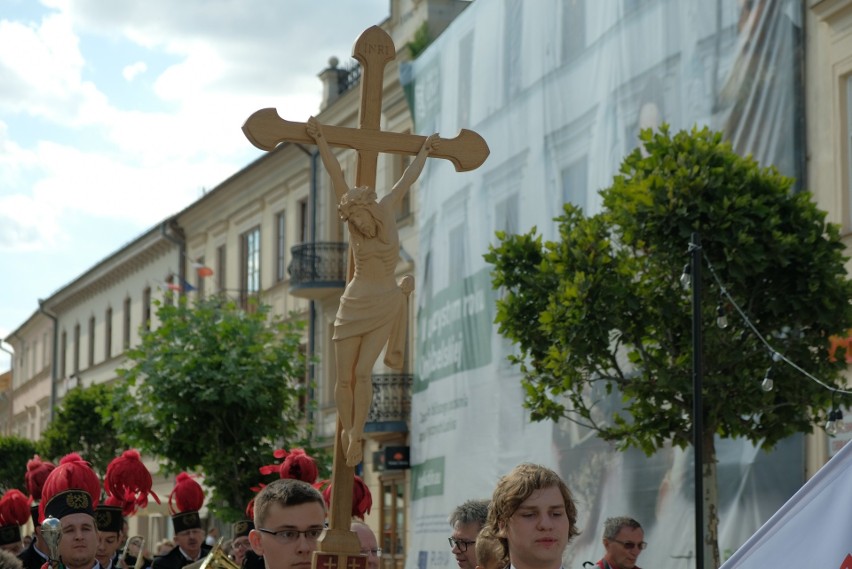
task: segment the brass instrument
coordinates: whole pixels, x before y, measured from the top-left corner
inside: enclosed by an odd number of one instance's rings
[[[240,569],[240,566],[233,560],[222,550],[221,545],[224,538],[220,538],[206,557],[185,566],[183,569]]]
[[[138,547],[134,569],[141,569],[144,564],[144,559],[143,550],[145,541],[144,537],[138,535],[128,538],[122,551],[119,557],[119,566],[125,566],[125,559],[128,553],[129,547],[134,542]]]

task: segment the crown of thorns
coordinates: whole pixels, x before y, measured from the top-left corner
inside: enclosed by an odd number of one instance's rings
[[[366,186],[362,186],[348,190],[341,199],[338,205],[339,216],[342,221],[347,221],[353,210],[361,207],[365,207],[377,203],[377,195],[374,190]]]

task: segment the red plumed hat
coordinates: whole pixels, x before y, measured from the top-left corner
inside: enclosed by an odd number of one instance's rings
[[[70,513],[87,513],[94,516],[94,509],[98,503],[100,495],[100,481],[88,462],[76,453],[70,453],[61,459],[59,465],[49,474],[42,489],[42,500],[40,506],[40,512],[42,519],[48,515],[58,518]],[[53,500],[61,495],[73,495],[71,500]]]
[[[10,489],[0,499],[0,546],[12,544],[19,544],[21,541],[21,534],[20,527],[28,521],[30,517],[29,499],[20,491],[16,489]]]
[[[152,476],[141,460],[140,454],[135,450],[126,450],[120,457],[112,460],[108,466],[104,480],[104,488],[107,495],[106,501],[108,505],[121,507],[123,516],[133,515],[137,509],[146,507],[148,503],[148,494],[151,494],[156,502],[160,503],[159,497],[152,491]],[[201,499],[203,503],[203,493]]]
[[[359,476],[355,475],[353,483],[352,508],[352,516],[359,519],[363,520],[365,515],[370,513],[372,504],[372,496],[368,487],[365,483]],[[313,485],[318,489],[322,489],[322,494],[328,508],[332,507],[331,506],[332,484],[327,480],[323,480]]]
[[[40,456],[37,454],[27,462],[27,471],[25,475],[25,483],[31,499],[36,501],[41,500],[43,486],[50,472],[55,469],[55,465],[49,462],[41,460]]]
[[[20,490],[14,489],[9,489],[0,499],[0,526],[15,525],[25,525],[30,518],[29,499]]]
[[[202,487],[192,476],[185,472],[181,472],[176,478],[176,484],[169,497],[169,508],[171,513],[175,533],[189,529],[202,528],[198,511],[202,508],[205,496]]]
[[[275,464],[264,466],[259,469],[260,473],[266,475],[271,474],[277,470],[281,479],[294,479],[303,481],[313,485],[318,476],[318,469],[315,460],[301,448],[296,448],[289,452],[284,449],[277,449],[274,453],[274,457],[278,459],[284,459],[281,464]]]

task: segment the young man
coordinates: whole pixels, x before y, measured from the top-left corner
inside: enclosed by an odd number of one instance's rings
[[[116,554],[122,542],[123,526],[123,522],[122,511],[120,507],[99,504],[96,510],[95,515],[99,537],[98,547],[96,553],[96,558],[103,569],[114,569],[114,562],[116,558]]]
[[[615,517],[606,519],[604,526],[603,544],[606,551],[605,556],[595,565],[601,569],[640,569],[636,564],[638,557],[648,544],[644,541],[644,531],[638,521],[629,517]]]
[[[249,538],[253,552],[263,557],[266,569],[310,569],[312,555],[317,546],[317,541],[325,527],[326,508],[324,500],[319,491],[306,482],[293,479],[280,479],[272,482],[263,488],[257,495],[254,502],[254,529],[250,531]]]
[[[382,551],[378,546],[377,540],[375,535],[371,528],[366,523],[359,521],[353,521],[350,528],[358,537],[361,547],[361,553],[367,556],[367,569],[379,569],[380,565],[380,559]]]
[[[564,550],[572,538],[579,533],[576,527],[577,510],[572,495],[562,479],[553,471],[542,466],[526,463],[518,466],[500,480],[493,494],[486,528],[503,542],[504,550],[508,552],[511,567],[515,569],[560,569]]]
[[[456,508],[447,520],[453,529],[449,542],[453,554],[460,569],[475,569],[477,562],[475,551],[476,538],[487,521],[489,500],[468,500]]]
[[[95,555],[98,547],[98,533],[95,517],[95,509],[100,491],[100,481],[89,465],[75,452],[63,458],[60,463],[50,474],[44,484],[42,499],[43,506],[42,531],[46,520],[51,517],[59,520],[61,529],[58,552],[61,563],[67,569],[100,569]]]

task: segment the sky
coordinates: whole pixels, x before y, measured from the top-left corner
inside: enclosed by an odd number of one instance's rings
[[[239,127],[257,109],[275,107],[286,120],[303,121],[319,111],[323,87],[318,77],[332,55],[349,64],[353,45],[360,33],[390,16],[389,0],[0,0],[0,338],[5,338],[37,311],[39,298],[47,298],[100,261],[172,214],[182,209],[263,154],[248,142]],[[0,372],[10,369],[9,354],[0,350]]]

